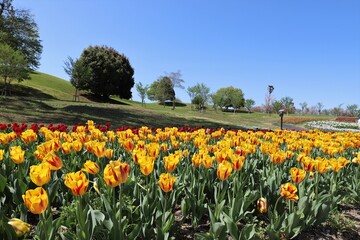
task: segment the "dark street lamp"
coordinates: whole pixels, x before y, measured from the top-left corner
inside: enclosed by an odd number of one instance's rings
[[[281,119],[281,131],[283,128],[283,117],[285,110],[284,109],[280,109],[279,111],[279,115]]]

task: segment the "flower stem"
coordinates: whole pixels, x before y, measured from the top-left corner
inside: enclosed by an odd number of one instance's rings
[[[122,220],[122,186],[120,183],[119,188],[119,229],[122,234],[121,222]],[[122,235],[121,236],[120,234],[119,239],[122,239]]]

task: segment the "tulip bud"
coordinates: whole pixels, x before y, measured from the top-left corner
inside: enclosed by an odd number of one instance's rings
[[[10,225],[11,225],[16,233],[17,236],[20,237],[24,235],[26,233],[30,231],[30,227],[31,225],[17,218],[13,218],[8,221],[9,226]]]
[[[264,198],[262,197],[258,199],[257,202],[257,207],[259,212],[262,213],[266,213],[268,211],[268,207],[267,200]]]

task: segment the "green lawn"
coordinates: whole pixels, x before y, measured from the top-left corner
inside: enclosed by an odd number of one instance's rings
[[[69,125],[76,125],[79,121],[83,123],[90,119],[94,121],[98,124],[104,124],[110,121],[113,127],[128,126],[140,126],[161,127],[172,126],[209,127],[214,128],[221,127],[238,129],[243,127],[248,128],[258,128],[277,129],[280,125],[280,117],[276,114],[269,115],[262,113],[237,113],[216,111],[210,108],[204,111],[199,111],[192,109],[190,104],[182,104],[173,110],[171,106],[164,107],[156,103],[148,103],[143,106],[139,102],[117,98],[113,98],[108,102],[96,102],[81,96],[79,102],[73,102],[74,87],[68,81],[45,74],[36,72],[31,75],[31,80],[21,82],[12,84],[12,96],[4,97],[0,97],[0,123],[11,123],[15,122],[20,123],[24,122],[29,123],[63,123]],[[291,115],[292,118],[298,115]],[[289,116],[285,116],[284,121]],[[296,125],[290,125],[289,128]]]

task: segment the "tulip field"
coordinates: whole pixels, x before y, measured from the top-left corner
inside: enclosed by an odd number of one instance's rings
[[[112,129],[110,123],[99,125],[90,120],[85,123],[70,127],[62,124],[54,125],[0,124],[0,239],[77,239],[82,240],[103,239],[197,239],[292,239],[306,230],[324,223],[341,202],[348,201],[360,205],[360,133],[350,132],[323,132],[318,130],[300,131],[279,130],[271,131],[250,131],[182,127],[154,128],[149,127]],[[191,226],[190,230],[182,228],[184,224]]]

